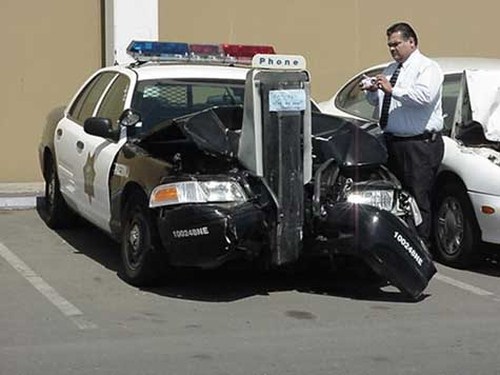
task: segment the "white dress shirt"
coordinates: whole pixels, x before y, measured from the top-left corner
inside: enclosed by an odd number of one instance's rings
[[[443,120],[441,104],[442,85],[444,76],[438,64],[420,53],[417,48],[403,64],[392,92],[392,97],[387,125],[384,130],[385,133],[390,133],[396,136],[412,136],[431,131],[441,131],[443,127]],[[374,105],[378,105],[380,115],[384,94],[381,89],[374,92],[367,92],[367,100]],[[386,67],[383,73],[389,80],[399,63],[395,62]]]

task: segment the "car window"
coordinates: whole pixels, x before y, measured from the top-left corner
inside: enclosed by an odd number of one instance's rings
[[[453,120],[460,88],[461,78],[461,74],[451,74],[445,76],[443,84],[442,95],[442,110],[444,118],[444,129],[449,130],[453,127]]]
[[[130,83],[129,78],[124,75],[119,75],[115,80],[105,95],[103,100],[98,110],[97,115],[99,117],[104,117],[110,119],[114,128],[118,128],[118,120],[124,109],[124,106]]]
[[[85,120],[93,115],[95,107],[105,89],[116,74],[113,72],[105,72],[100,74],[93,79],[83,88],[69,111],[69,115],[73,120],[82,125]]]
[[[174,118],[205,109],[217,105],[242,105],[244,98],[244,82],[235,81],[213,82],[215,81],[195,82],[176,80],[147,80],[138,83],[132,101],[132,108],[140,112],[144,131],[166,120]]]
[[[346,85],[338,94],[335,101],[335,106],[341,110],[352,115],[373,121],[378,121],[378,111],[375,110],[374,106],[369,103],[363,90],[359,87],[359,83],[362,78],[358,76]],[[379,69],[375,69],[366,73],[365,74],[371,77],[381,73],[384,69],[380,68]]]

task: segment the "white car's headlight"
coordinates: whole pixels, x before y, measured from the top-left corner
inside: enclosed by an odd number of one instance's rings
[[[179,204],[192,203],[225,202],[242,202],[247,200],[246,195],[243,189],[237,182],[231,181],[184,181],[160,185],[155,188],[151,194],[149,205],[151,208],[155,207]]]
[[[394,204],[394,190],[368,190],[356,191],[354,190],[347,193],[347,201],[352,203],[359,204],[364,204],[373,206],[383,210],[392,211]]]

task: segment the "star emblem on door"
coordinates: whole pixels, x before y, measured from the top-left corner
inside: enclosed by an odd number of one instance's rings
[[[94,192],[94,185],[95,177],[96,173],[94,168],[95,156],[91,156],[89,152],[87,158],[87,159],[83,168],[84,184],[84,191],[89,197],[89,203],[92,199],[95,195]]]

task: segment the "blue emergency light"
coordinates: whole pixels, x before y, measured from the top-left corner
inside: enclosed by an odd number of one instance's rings
[[[132,41],[127,48],[127,53],[135,59],[140,61],[144,59],[151,60],[151,58],[172,57],[176,56],[181,57],[187,57],[189,54],[189,45],[186,43],[180,43],[170,42],[166,43],[162,42],[146,41]]]

